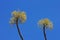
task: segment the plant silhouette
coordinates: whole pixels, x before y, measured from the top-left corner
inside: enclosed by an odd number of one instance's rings
[[[26,20],[26,16],[25,12],[15,11],[13,11],[12,14],[12,18],[10,20],[10,24],[16,24],[16,26],[18,31],[19,37],[20,35],[21,40],[24,40],[19,28],[18,25],[19,21],[20,23],[24,23]]]
[[[53,24],[52,23],[48,18],[43,18],[45,19],[39,20],[38,24],[40,24],[38,25],[42,27],[44,36],[44,39],[47,40],[46,33],[47,32],[45,32],[47,28],[53,29],[51,28],[53,28]]]

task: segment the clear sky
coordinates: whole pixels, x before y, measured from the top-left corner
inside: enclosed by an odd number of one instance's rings
[[[17,30],[16,25],[11,26],[9,23],[10,17],[11,19],[11,13],[12,11],[20,9],[21,11],[25,11],[27,16],[27,19],[25,23],[23,24],[19,24],[19,27],[24,38],[24,40],[44,40],[44,36],[42,31],[43,30],[39,28],[37,24],[38,20],[39,20],[43,18],[48,18],[53,22],[53,26],[54,25],[52,30],[48,29],[46,30],[47,38],[49,40],[60,40],[60,1],[58,0],[0,0],[0,40],[20,40]]]

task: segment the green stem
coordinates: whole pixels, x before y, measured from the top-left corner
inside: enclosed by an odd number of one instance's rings
[[[44,39],[47,40],[46,34],[45,31],[45,24],[43,28]]]
[[[21,34],[20,30],[18,26],[18,19],[17,17],[16,24],[17,28],[19,36],[20,36],[21,40],[23,40],[23,38]]]

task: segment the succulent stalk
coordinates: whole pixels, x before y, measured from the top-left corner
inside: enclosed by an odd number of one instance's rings
[[[23,40],[23,38],[21,34],[20,30],[18,26],[18,19],[17,17],[16,24],[17,28],[19,36],[20,36],[21,40]]]
[[[43,28],[44,39],[47,40],[45,29],[45,24]]]

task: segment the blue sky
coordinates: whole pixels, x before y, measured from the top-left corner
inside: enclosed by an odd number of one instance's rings
[[[60,1],[58,0],[0,0],[0,40],[20,40],[17,30],[16,25],[11,26],[9,23],[9,21],[11,17],[11,13],[12,11],[20,9],[21,11],[25,11],[27,16],[27,19],[25,23],[23,24],[19,24],[19,27],[24,38],[24,40],[44,40],[44,36],[42,31],[43,30],[39,28],[37,24],[38,20],[42,19],[43,18],[48,18],[53,22],[53,26],[54,25],[52,30],[48,29],[46,30],[47,38],[49,40],[60,40],[60,14],[59,16],[60,12]]]

